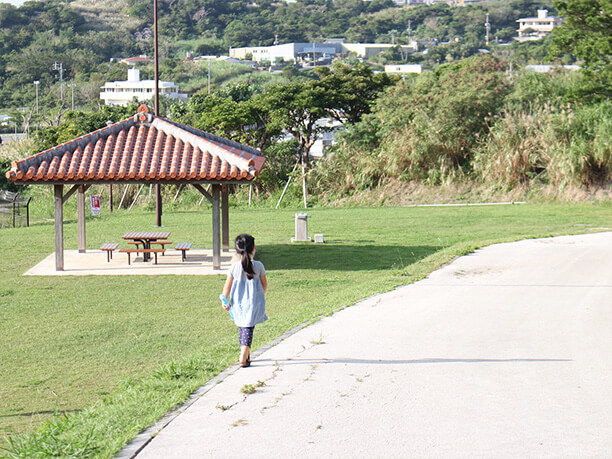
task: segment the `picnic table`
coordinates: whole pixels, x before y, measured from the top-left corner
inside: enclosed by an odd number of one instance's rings
[[[150,260],[152,251],[151,248],[151,243],[160,240],[164,240],[169,238],[170,232],[127,232],[121,237],[125,240],[130,240],[140,242],[143,246],[143,261],[147,262]]]

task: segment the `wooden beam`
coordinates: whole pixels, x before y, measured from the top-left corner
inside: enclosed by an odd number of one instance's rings
[[[212,204],[213,204],[213,198],[210,193],[205,190],[201,185],[196,183],[197,184],[193,184],[194,187]]]
[[[63,197],[63,203],[64,203],[79,189],[81,185],[76,184],[72,186],[72,187]]]
[[[85,202],[85,191],[86,187],[84,185],[80,185],[78,190],[77,199],[77,216],[78,238],[78,249],[79,253],[86,253],[86,228],[85,221],[86,223]]]
[[[222,185],[221,190],[221,202],[222,224],[222,249],[225,253],[229,251],[229,205],[228,200],[229,198],[228,185]]]
[[[213,236],[213,269],[218,271],[221,267],[221,260],[220,227],[220,193],[221,185],[212,185],[212,214]]]
[[[63,232],[63,185],[56,185],[54,187],[54,199],[55,221],[55,251],[56,271],[64,271],[64,255]]]

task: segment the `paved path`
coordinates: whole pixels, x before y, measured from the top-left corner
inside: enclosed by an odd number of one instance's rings
[[[495,245],[458,259],[425,280],[361,302],[296,333],[259,355],[251,368],[234,369],[171,422],[139,453],[138,458],[295,458],[404,458],[408,457],[523,458],[535,457],[612,458],[612,232]],[[244,385],[261,383],[251,396],[240,393]]]

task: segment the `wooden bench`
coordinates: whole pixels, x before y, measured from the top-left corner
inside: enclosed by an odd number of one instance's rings
[[[107,261],[108,263],[112,259],[112,255],[113,251],[117,249],[119,245],[118,243],[104,243],[100,248],[101,251],[105,251],[107,255]]]
[[[179,243],[175,246],[175,250],[179,250],[181,251],[182,259],[183,262],[186,261],[186,251],[190,250],[192,243]]]
[[[137,250],[140,247],[138,246],[144,244],[140,241],[128,241],[128,244],[131,245],[135,245]]]
[[[127,253],[128,257],[128,264],[131,264],[130,254],[133,253],[146,253],[151,254],[152,252],[155,256],[155,264],[157,264],[157,254],[160,253],[164,254],[165,250],[166,249],[143,249],[138,248],[134,249],[120,249],[119,252],[126,253]]]
[[[164,240],[160,240],[156,241],[150,241],[150,244],[153,245],[153,244],[160,245],[165,249],[165,246],[169,244],[172,244],[172,241]],[[162,256],[164,255],[162,252]]]

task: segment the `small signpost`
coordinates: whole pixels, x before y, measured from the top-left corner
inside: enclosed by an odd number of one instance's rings
[[[94,195],[90,197],[91,209],[91,215],[93,216],[97,216],[101,214],[100,196],[98,195]]]

